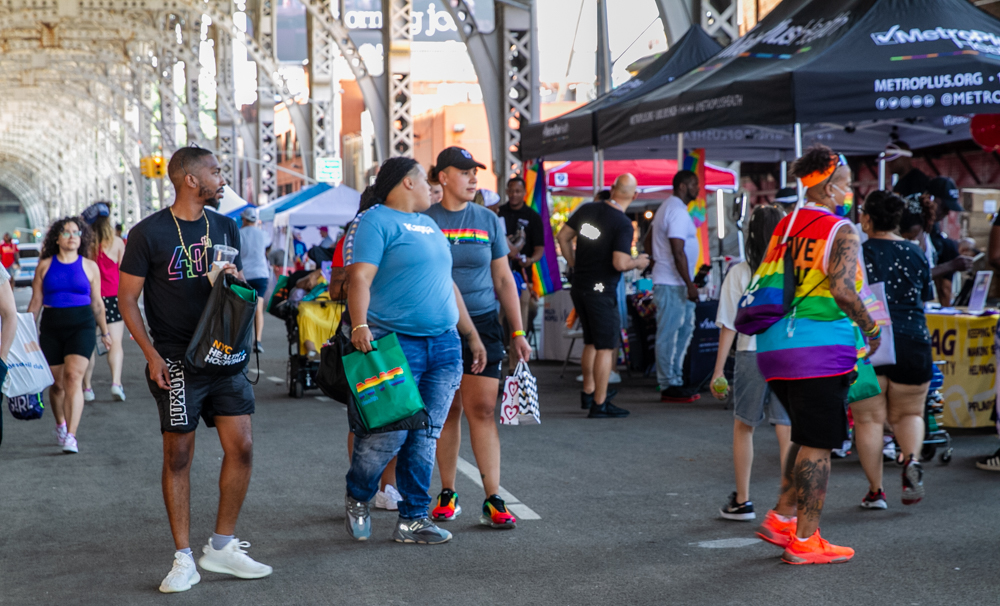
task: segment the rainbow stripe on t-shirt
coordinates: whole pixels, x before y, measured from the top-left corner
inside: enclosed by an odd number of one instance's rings
[[[453,244],[480,243],[489,244],[490,241],[488,232],[484,230],[474,229],[443,229],[442,231],[449,241]]]

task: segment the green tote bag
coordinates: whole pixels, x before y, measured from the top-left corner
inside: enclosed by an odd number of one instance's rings
[[[862,359],[857,362],[858,375],[857,379],[850,387],[848,395],[848,402],[852,403],[881,394],[881,389],[874,368],[869,359]]]
[[[374,350],[366,354],[356,351],[343,357],[344,371],[357,406],[357,410],[366,429],[370,432],[410,417],[424,410],[424,405],[406,358],[395,333],[390,334],[372,343]]]

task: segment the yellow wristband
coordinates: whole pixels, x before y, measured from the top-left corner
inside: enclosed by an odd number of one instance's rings
[[[524,337],[526,336],[526,332],[522,330],[518,330],[513,332],[511,338]]]

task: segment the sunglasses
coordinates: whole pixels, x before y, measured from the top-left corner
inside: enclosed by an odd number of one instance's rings
[[[82,232],[78,230],[72,231],[62,231],[60,235],[65,238],[80,237],[82,234]]]

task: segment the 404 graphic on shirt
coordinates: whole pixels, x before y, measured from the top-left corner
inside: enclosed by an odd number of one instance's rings
[[[209,351],[206,355],[204,360],[206,364],[210,364],[218,366],[231,366],[242,363],[247,358],[247,353],[245,349],[234,349],[234,347],[227,345],[218,340],[213,340],[213,344]]]
[[[187,253],[181,245],[176,245],[168,267],[169,281],[196,278],[207,274],[207,257],[205,245],[201,242],[190,244]]]

